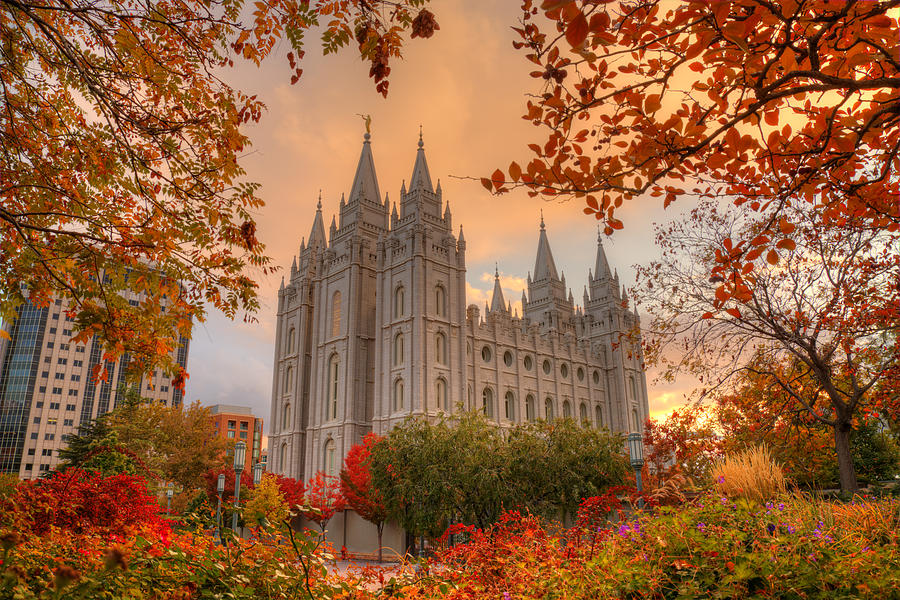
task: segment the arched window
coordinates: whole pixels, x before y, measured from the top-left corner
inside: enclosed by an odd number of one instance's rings
[[[332,337],[336,337],[340,335],[341,320],[342,314],[341,293],[340,291],[336,291],[333,296],[332,301],[332,311],[331,334]]]
[[[403,409],[404,403],[404,385],[402,379],[398,379],[394,382],[393,391],[393,409],[395,412]]]
[[[484,414],[489,418],[493,418],[493,392],[490,387],[486,387],[483,389],[482,400],[482,409]]]
[[[294,352],[294,341],[296,336],[295,333],[295,329],[292,325],[289,330],[287,339],[286,340],[286,353],[290,354]]]
[[[282,431],[287,431],[290,427],[290,403],[285,403],[283,407],[282,418]]]
[[[328,439],[325,444],[324,449],[324,458],[325,474],[331,476],[337,476],[336,453],[336,445],[334,439]]]
[[[283,393],[291,393],[293,386],[293,369],[290,365],[286,368],[285,372],[283,384]]]
[[[449,404],[447,392],[447,386],[446,381],[442,378],[437,378],[435,385],[435,398],[436,408],[449,413]]]
[[[635,378],[634,376],[630,376],[629,381],[630,379],[630,383],[632,394],[632,398],[636,400],[638,399],[638,389]]]
[[[402,317],[405,313],[405,291],[403,285],[396,287],[394,294],[394,319]]]
[[[279,464],[281,472],[285,473],[288,467],[287,462],[287,443],[282,443],[279,454]]]
[[[549,421],[553,420],[554,416],[554,412],[553,401],[551,397],[547,397],[545,401],[545,420]]]
[[[506,419],[511,421],[515,419],[515,402],[513,393],[511,391],[507,391],[505,395],[504,402],[504,415]]]
[[[533,395],[529,394],[526,398],[526,417],[529,422],[534,421],[536,417],[535,399]]]
[[[337,419],[339,376],[339,361],[337,355],[333,355],[330,360],[329,364],[329,368],[327,396],[328,400],[327,409],[327,419]]]
[[[571,418],[572,417],[570,404],[568,400],[565,400],[563,404],[563,417],[567,419]]]
[[[589,424],[589,420],[588,411],[586,404],[582,403],[580,405],[580,421],[583,427]]]
[[[595,418],[597,427],[603,427],[604,425],[601,406],[597,405],[595,409]]]
[[[435,333],[435,356],[437,364],[447,364],[446,338],[442,332]]]
[[[443,286],[439,285],[435,287],[435,311],[436,315],[442,317],[446,315],[445,292]]]
[[[637,432],[641,432],[641,425],[638,414],[638,411],[635,407],[632,411],[633,425],[633,431]]]
[[[394,366],[398,366],[404,363],[404,337],[402,333],[398,333],[394,338],[393,357],[393,362]]]

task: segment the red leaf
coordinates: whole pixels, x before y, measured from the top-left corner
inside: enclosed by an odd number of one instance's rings
[[[566,29],[566,38],[570,45],[577,48],[581,47],[587,37],[589,30],[589,26],[585,17],[581,12],[577,16],[570,21]]]

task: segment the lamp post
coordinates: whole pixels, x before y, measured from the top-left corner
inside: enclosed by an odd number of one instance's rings
[[[252,467],[253,475],[253,482],[254,486],[259,485],[262,476],[263,468],[263,464],[258,462]]]
[[[238,441],[235,445],[233,468],[235,472],[235,492],[234,507],[235,511],[232,516],[232,529],[236,534],[238,523],[238,515],[237,511],[239,507],[240,485],[240,478],[244,465],[246,449],[246,444],[242,441]]]
[[[219,474],[217,482],[217,489],[218,497],[216,517],[216,524],[215,535],[221,542],[221,509],[223,493],[225,489],[225,474]]]
[[[641,469],[644,463],[642,437],[640,433],[630,433],[627,438],[627,441],[630,457],[631,466],[635,471],[637,492],[642,492]],[[643,499],[639,496],[638,503],[639,508],[643,508]]]
[[[174,484],[170,481],[167,485],[166,493],[167,501],[167,515],[170,515],[171,509],[171,502],[174,492],[173,488]]]

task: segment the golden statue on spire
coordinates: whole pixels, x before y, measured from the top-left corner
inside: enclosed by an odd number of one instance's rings
[[[366,129],[366,133],[369,134],[371,133],[370,128],[372,119],[370,114],[363,115],[358,113],[357,116],[360,116],[364,121]]]

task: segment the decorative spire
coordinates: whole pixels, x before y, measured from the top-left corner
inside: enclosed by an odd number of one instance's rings
[[[534,280],[539,281],[544,279],[559,280],[558,274],[549,244],[541,210],[541,221],[538,247],[534,271]]]
[[[307,247],[323,246],[326,245],[324,224],[322,214],[321,189],[317,205],[317,209],[310,235],[310,240]]]
[[[401,189],[401,199],[402,201],[402,196],[404,196],[407,194],[407,190],[405,184],[405,178],[402,182]]]
[[[342,209],[344,208],[346,203],[345,198],[345,196],[342,192],[341,197],[340,204],[340,208]]]
[[[461,224],[460,225],[459,229],[458,242],[463,243],[465,243],[465,238],[463,232],[463,228]]]
[[[437,186],[435,191],[438,196],[441,196],[442,194],[442,190],[441,183],[440,179],[438,179]]]
[[[373,202],[379,202],[381,197],[377,180],[373,156],[371,151],[370,134],[367,132],[364,136],[364,141],[350,193],[349,202],[358,201],[365,198]]]
[[[285,286],[284,276],[282,276],[281,279],[280,288],[278,289],[283,290]]]
[[[490,310],[493,311],[506,312],[506,303],[504,299],[499,279],[499,270],[495,262],[495,280]]]
[[[421,128],[420,130],[417,154],[415,163],[411,179],[410,192],[417,190],[423,190],[430,193],[434,193],[433,187],[424,152],[424,143],[422,137]]]
[[[594,277],[598,280],[608,278],[610,275],[610,267],[604,250],[600,231],[598,226],[597,249],[594,273]]]
[[[389,197],[388,192],[386,192],[384,198],[384,203],[383,203],[385,210],[388,210],[389,206],[390,206],[389,201]]]
[[[301,239],[300,250],[301,254],[305,249],[305,237],[303,237]]]

